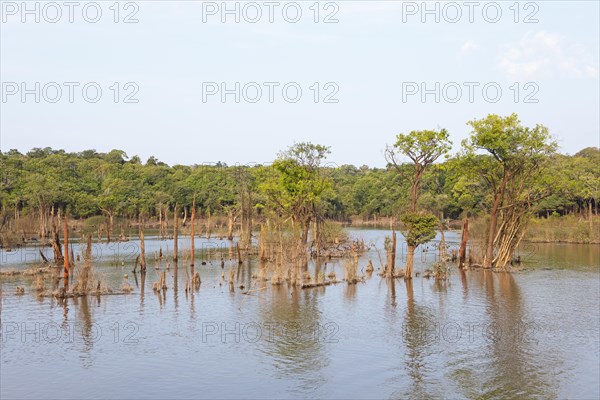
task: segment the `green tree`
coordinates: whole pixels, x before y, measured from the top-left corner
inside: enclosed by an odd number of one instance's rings
[[[280,153],[272,165],[273,178],[262,180],[261,189],[267,199],[269,205],[282,216],[286,217],[299,224],[301,234],[300,243],[303,249],[306,249],[310,224],[313,219],[320,218],[320,210],[323,193],[330,187],[330,181],[320,173],[320,166],[330,152],[329,147],[307,143],[299,143],[290,147],[287,151]]]
[[[505,117],[491,114],[482,119],[470,121],[468,125],[472,127],[471,136],[462,143],[464,149],[463,162],[466,171],[484,181],[491,193],[490,215],[483,264],[484,268],[490,268],[495,264],[503,268],[522,237],[522,229],[528,212],[534,202],[547,195],[534,182],[546,165],[549,157],[556,149],[556,143],[552,140],[547,128],[542,125],[537,125],[532,128],[522,126],[516,114]],[[501,231],[498,230],[499,215],[502,214]]]
[[[403,234],[406,240],[408,250],[405,273],[406,279],[411,279],[413,267],[415,250],[419,245],[427,242],[435,236],[436,217],[428,213],[418,211],[418,203],[421,181],[426,170],[440,157],[447,154],[452,146],[448,133],[445,129],[437,130],[412,131],[408,134],[398,134],[395,143],[392,147],[388,146],[386,150],[386,160],[410,183],[409,194],[409,210],[403,213],[401,220],[404,226]],[[408,175],[399,162],[399,154],[408,157],[412,162],[410,170],[412,174]]]

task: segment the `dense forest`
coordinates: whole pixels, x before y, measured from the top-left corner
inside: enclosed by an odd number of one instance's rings
[[[600,150],[590,146],[571,156],[558,153],[545,127],[523,128],[516,116],[500,117],[491,115],[484,119],[470,122],[472,136],[463,142],[459,154],[449,155],[450,137],[445,131],[414,131],[396,138],[397,142],[386,147],[387,169],[348,165],[332,166],[324,161],[331,150],[327,147],[308,143],[295,144],[275,157],[271,165],[229,166],[223,163],[169,166],[152,156],[144,162],[136,155],[130,156],[120,149],[102,153],[92,150],[69,152],[47,148],[35,148],[24,154],[16,150],[0,152],[0,202],[1,208],[0,233],[13,232],[21,220],[35,221],[37,235],[49,238],[51,228],[49,220],[60,212],[76,219],[100,216],[111,222],[117,218],[154,220],[172,218],[175,207],[184,219],[191,214],[191,207],[202,218],[223,216],[238,225],[245,219],[264,220],[270,213],[302,219],[303,212],[310,216],[304,221],[329,220],[360,222],[377,221],[385,217],[398,218],[410,211],[427,212],[443,222],[468,217],[489,216],[494,208],[499,212],[515,208],[516,201],[528,203],[524,211],[539,218],[574,214],[590,221],[589,236],[593,235],[591,221],[593,214],[597,214],[600,182]],[[432,154],[431,149],[438,153],[428,162],[422,161]],[[508,197],[512,189],[515,198]]]

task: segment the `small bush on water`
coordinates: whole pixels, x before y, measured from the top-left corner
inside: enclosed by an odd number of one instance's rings
[[[448,275],[449,269],[446,263],[444,262],[438,262],[433,265],[433,270],[432,274],[435,279],[444,280],[446,280]],[[426,276],[424,275],[424,277],[428,277]]]

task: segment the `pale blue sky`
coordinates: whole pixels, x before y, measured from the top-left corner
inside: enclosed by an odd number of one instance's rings
[[[138,1],[137,24],[113,23],[112,1],[100,2],[103,14],[98,24],[86,23],[76,8],[72,24],[66,15],[57,23],[22,21],[20,11],[14,12],[3,0],[0,48],[3,94],[0,125],[2,150],[49,146],[74,151],[93,148],[104,152],[116,147],[146,159],[151,154],[172,165],[222,161],[230,164],[272,161],[278,151],[297,141],[309,141],[332,146],[331,163],[384,166],[383,149],[400,132],[441,127],[449,129],[456,149],[469,132],[465,122],[492,113],[506,114],[517,112],[525,124],[544,123],[556,137],[563,152],[573,153],[584,147],[599,145],[599,2],[543,1],[519,3],[519,23],[514,23],[513,1],[499,3],[503,16],[494,24],[484,21],[481,1],[470,24],[464,2],[457,2],[463,14],[459,23],[435,22],[432,15],[423,24],[420,13],[409,15],[408,3],[389,1],[338,1],[337,24],[313,23],[312,1],[300,3],[303,14],[298,24],[284,21],[280,7],[275,9],[275,23],[269,23],[265,14],[259,23],[220,21],[220,14],[206,16],[208,23],[203,23],[202,2]],[[224,104],[217,95],[202,103],[202,82],[226,82],[230,88],[236,82],[297,82],[304,91],[298,103],[286,103],[276,87],[274,103],[269,103],[265,85],[259,103],[234,102],[231,95]],[[69,104],[66,86],[58,103],[36,102],[30,94],[22,104],[20,94],[6,95],[7,84],[26,82],[32,89],[35,82],[97,82],[104,92],[98,103],[86,103],[76,88],[74,102]],[[424,104],[417,95],[402,99],[404,82],[425,82],[432,89],[435,83],[457,82],[462,86],[463,98],[455,104],[429,95]],[[138,104],[113,103],[112,82],[135,82],[139,87]],[[312,83],[321,82],[321,96],[328,92],[322,85],[333,81],[339,88],[337,104],[313,103]],[[484,100],[480,87],[492,81],[504,91],[496,104]],[[524,103],[525,97],[536,86],[523,87],[528,81],[537,85],[536,103]],[[462,82],[478,82],[473,103],[468,102],[468,89]],[[522,23],[522,19],[534,10],[538,23]],[[520,83],[520,102],[514,103],[514,82]],[[320,19],[335,8],[321,9]],[[269,12],[260,0],[262,13]],[[121,10],[121,18],[131,10]]]

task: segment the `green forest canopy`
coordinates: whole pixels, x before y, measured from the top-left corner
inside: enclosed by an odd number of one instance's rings
[[[254,187],[253,205],[259,213],[268,198],[260,189],[265,180],[276,179],[276,171],[272,165],[240,166],[228,166],[223,163],[187,166],[181,165],[170,166],[151,156],[144,164],[137,155],[130,158],[120,149],[101,154],[93,149],[72,153],[50,148],[35,148],[25,154],[15,150],[0,153],[1,180],[0,185],[0,202],[3,215],[27,215],[60,208],[76,219],[109,213],[118,216],[135,218],[141,213],[151,217],[157,213],[157,207],[190,206],[194,193],[200,213],[224,214],[238,203],[241,176]],[[408,183],[392,168],[374,168],[363,166],[344,165],[333,167],[319,167],[319,173],[331,182],[321,195],[323,217],[341,220],[352,218],[366,219],[396,215],[406,209],[408,200]],[[554,154],[551,167],[538,179],[551,189],[551,194],[539,203],[536,210],[540,216],[555,212],[561,214],[584,211],[591,202],[597,212],[598,189],[600,185],[600,149],[589,146],[574,155]],[[461,170],[465,166],[459,162],[459,155],[433,165],[424,177],[421,189],[420,207],[436,214],[455,219],[465,215],[477,215],[485,212],[490,196],[474,175]]]

